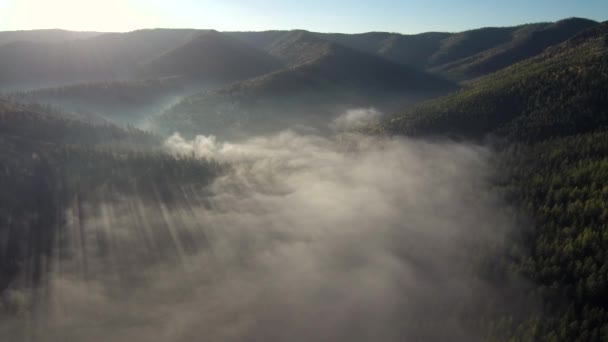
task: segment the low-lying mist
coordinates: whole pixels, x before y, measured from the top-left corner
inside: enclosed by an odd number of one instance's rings
[[[329,137],[302,134],[287,130],[275,135],[254,137],[238,143],[221,142],[209,135],[187,140],[176,134],[167,139],[164,146],[170,153],[215,159],[229,164],[229,170],[201,192],[184,189],[191,201],[178,205],[152,204],[138,197],[68,209],[65,232],[59,237],[67,247],[50,262],[47,285],[41,289],[12,289],[3,305],[11,307],[15,315],[0,322],[0,339],[9,341],[450,341],[472,341],[485,339],[477,324],[490,307],[502,305],[503,289],[485,280],[479,273],[480,260],[502,254],[505,236],[515,225],[501,209],[503,205],[489,185],[491,174],[489,149],[467,144],[369,136],[340,131]],[[376,111],[351,111],[333,123],[336,128],[349,128],[380,116]]]

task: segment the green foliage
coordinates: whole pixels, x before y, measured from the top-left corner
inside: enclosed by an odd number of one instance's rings
[[[522,336],[545,341],[600,341],[608,338],[608,254],[608,131],[553,139],[532,145],[514,144],[502,151],[497,167],[505,177],[500,184],[506,196],[532,218],[533,229],[526,232],[519,248],[525,252],[508,267],[531,280],[537,286],[533,294],[544,303],[542,315],[527,323],[528,327],[534,326],[534,333],[528,330],[521,332]]]

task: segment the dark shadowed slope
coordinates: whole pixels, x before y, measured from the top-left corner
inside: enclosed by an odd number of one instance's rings
[[[448,134],[467,137],[479,138],[491,133],[510,137],[514,139],[535,140],[596,130],[608,125],[608,43],[608,24],[604,23],[552,48],[538,56],[507,68],[477,81],[461,92],[422,104],[387,122],[385,127],[388,131],[412,134]]]
[[[225,82],[245,79],[263,74],[279,69],[282,65],[279,61],[266,53],[227,35],[213,30],[202,34],[182,45],[142,65],[139,73],[148,77],[171,76],[177,75],[208,82]]]
[[[317,55],[307,62],[293,67],[234,84],[219,90],[187,98],[164,114],[159,121],[162,127],[190,132],[199,129],[207,133],[217,133],[231,127],[239,127],[249,130],[263,130],[272,124],[273,128],[282,127],[296,118],[302,122],[313,122],[320,119],[325,121],[333,114],[354,106],[384,105],[388,107],[398,101],[401,106],[404,102],[410,102],[455,89],[454,85],[423,72],[416,71],[381,58],[367,54],[333,43],[323,43],[318,45]],[[296,50],[300,48],[300,42],[318,41],[318,37],[310,37],[310,34],[300,34],[299,39],[291,40],[291,46]],[[284,44],[281,49],[283,55],[290,55],[289,48]]]
[[[66,212],[72,204],[80,210],[90,204],[117,201],[120,196],[131,195],[143,200],[153,200],[159,206],[185,200],[184,188],[188,186],[203,186],[221,170],[217,164],[203,160],[168,155],[159,150],[161,139],[149,133],[133,129],[125,129],[109,124],[94,124],[66,117],[58,113],[49,113],[32,106],[25,106],[0,99],[0,189],[0,235],[3,239],[0,247],[0,315],[4,320],[12,313],[5,301],[11,290],[22,287],[41,286],[48,280],[45,275],[54,268],[48,260],[51,256],[64,255],[66,245],[62,239],[67,223]]]

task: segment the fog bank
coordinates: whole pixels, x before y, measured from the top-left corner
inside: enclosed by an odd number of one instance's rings
[[[75,208],[69,208],[64,239],[72,241],[63,256],[58,256],[48,276],[48,288],[37,292],[14,289],[8,304],[25,308],[18,318],[0,323],[0,337],[16,340],[65,341],[472,341],[483,339],[482,332],[475,329],[476,315],[502,299],[501,289],[480,279],[475,268],[485,250],[501,254],[505,235],[514,225],[499,209],[504,204],[489,190],[489,150],[473,145],[338,133],[330,138],[286,131],[275,135],[257,137],[238,143],[222,142],[209,135],[187,140],[176,134],[167,139],[164,147],[172,153],[213,159],[230,164],[230,170],[205,190],[184,189],[191,201],[182,205],[164,206],[136,197],[84,207],[82,216],[86,217],[84,228],[75,230]],[[354,111],[337,124],[345,127],[365,117]],[[160,228],[159,221],[170,228]]]

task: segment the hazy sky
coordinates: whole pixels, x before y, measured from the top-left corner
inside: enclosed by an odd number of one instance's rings
[[[584,17],[600,21],[608,20],[608,0],[426,0],[422,1],[406,0],[380,0],[368,1],[344,0],[127,0],[0,0],[0,30],[59,28],[74,30],[127,31],[142,28],[165,27],[213,28],[219,30],[256,30],[297,28],[326,32],[346,32],[388,31],[407,33],[415,33],[427,31],[456,31],[487,26],[505,26],[530,22],[551,21],[573,16]]]

